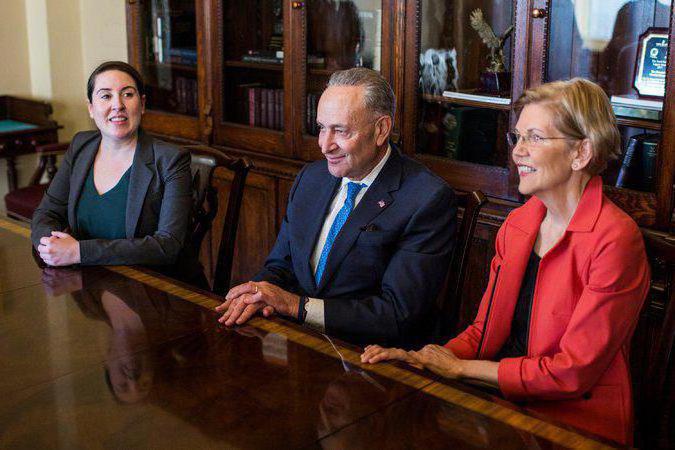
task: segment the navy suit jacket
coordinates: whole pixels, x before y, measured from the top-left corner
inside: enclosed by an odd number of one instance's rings
[[[453,248],[456,225],[456,202],[453,192],[445,182],[420,164],[392,149],[391,155],[378,176],[353,211],[334,242],[320,284],[316,285],[310,259],[332,200],[342,180],[329,174],[326,161],[314,162],[304,167],[297,177],[290,193],[287,209],[277,241],[262,270],[253,280],[268,281],[294,293],[324,300],[325,325],[327,333],[357,344],[375,343],[411,347],[430,337],[434,318],[438,318],[436,300],[446,274]]]

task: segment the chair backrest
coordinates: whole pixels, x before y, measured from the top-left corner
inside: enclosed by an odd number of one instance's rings
[[[204,238],[212,226],[213,221],[218,211],[218,202],[217,191],[213,186],[212,180],[216,168],[221,167],[233,172],[233,179],[231,183],[216,264],[213,281],[212,292],[221,295],[226,293],[230,285],[234,251],[239,218],[246,178],[253,164],[246,158],[235,158],[228,156],[217,150],[206,146],[186,146],[191,154],[191,164],[193,191],[193,205],[191,230],[192,234],[192,245],[195,252],[199,254]]]
[[[641,317],[646,324],[654,315],[654,308],[662,311],[663,320],[657,328],[655,348],[646,368],[637,368],[644,373],[633,374],[633,378],[640,381],[639,402],[637,406],[638,431],[644,448],[666,448],[675,444],[675,410],[675,395],[674,352],[673,345],[675,341],[675,288],[674,284],[675,264],[675,235],[643,229],[643,236],[652,267],[652,280],[647,301]],[[648,349],[641,348],[639,352],[648,352]]]
[[[463,302],[462,293],[468,267],[468,261],[472,245],[472,240],[481,208],[488,202],[487,197],[479,190],[466,193],[457,193],[458,205],[463,211],[461,223],[458,229],[455,245],[444,289],[439,299],[439,308],[443,317],[440,326],[443,328],[439,334],[444,339],[456,334],[459,317]]]
[[[38,185],[42,179],[44,172],[47,172],[48,185],[51,182],[57,172],[56,161],[57,156],[66,152],[70,146],[70,142],[61,142],[59,143],[55,143],[39,145],[35,145],[35,151],[39,156],[39,163],[29,182],[29,185]]]

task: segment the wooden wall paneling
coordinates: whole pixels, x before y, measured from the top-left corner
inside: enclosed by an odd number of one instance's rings
[[[276,183],[273,177],[253,172],[248,175],[244,193],[234,256],[232,279],[232,284],[247,281],[260,270],[276,239]],[[220,232],[222,228],[232,176],[229,172],[219,170],[215,172],[214,185],[218,189],[219,205],[219,211],[213,223],[213,230],[211,238],[211,249],[217,249],[220,242]]]

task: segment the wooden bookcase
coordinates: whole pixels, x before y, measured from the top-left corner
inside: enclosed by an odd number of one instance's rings
[[[392,83],[398,100],[394,140],[403,152],[420,160],[460,191],[482,189],[492,200],[491,218],[498,218],[525,200],[517,193],[517,178],[503,134],[516,123],[513,103],[526,88],[551,80],[583,76],[600,83],[610,96],[634,92],[631,86],[639,36],[649,27],[665,27],[672,38],[672,9],[658,0],[629,1],[619,11],[605,11],[589,20],[593,23],[600,21],[612,31],[605,36],[604,50],[589,50],[584,46],[595,37],[581,36],[572,3],[564,0],[515,0],[511,2],[488,0],[362,0],[353,2],[269,0],[242,2],[231,0],[171,0],[169,11],[159,11],[161,2],[127,0],[129,59],[146,75],[150,89],[144,127],[153,133],[178,142],[205,142],[230,153],[253,157],[259,174],[271,177],[270,187],[289,182],[305,162],[322,158],[311,125],[313,106],[332,71],[360,64],[374,66]],[[675,101],[672,87],[675,70],[669,63],[662,121],[618,118],[624,140],[639,132],[660,133],[653,189],[644,191],[613,187],[620,160],[605,172],[606,192],[642,226],[667,231],[673,228],[673,176],[675,172]],[[511,104],[495,104],[489,95],[481,99],[479,77],[487,65],[488,50],[470,24],[469,13],[479,7],[498,36],[511,24],[514,32],[505,40],[504,58],[511,85],[499,95],[511,99]],[[479,94],[479,99],[454,99],[420,88],[421,57],[428,49],[455,50],[457,69],[456,89]],[[447,122],[452,114],[463,121],[465,149],[448,151]],[[166,45],[171,26],[179,28],[177,50]],[[276,190],[274,198],[277,217],[285,201]],[[256,109],[268,106],[263,122]],[[157,35],[158,23],[163,23],[161,41]],[[356,42],[366,50],[355,50]]]

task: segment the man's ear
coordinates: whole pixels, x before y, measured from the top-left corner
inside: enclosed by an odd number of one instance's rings
[[[375,126],[375,138],[377,146],[381,146],[385,144],[389,138],[392,130],[392,118],[387,115],[386,116],[382,116],[376,121]]]

